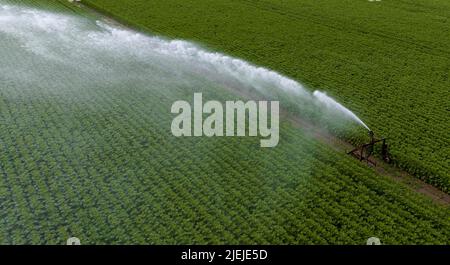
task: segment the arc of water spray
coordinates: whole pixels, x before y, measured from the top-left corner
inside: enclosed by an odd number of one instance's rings
[[[320,108],[324,107],[347,118],[354,120],[369,130],[368,126],[351,111],[324,93],[319,91],[310,92],[301,84],[272,70],[255,66],[243,60],[218,53],[205,50],[190,42],[179,40],[167,40],[153,36],[149,36],[129,30],[108,25],[98,20],[96,29],[85,27],[86,22],[83,18],[23,7],[4,5],[0,5],[0,34],[10,34],[22,42],[24,47],[36,54],[61,63],[79,66],[82,62],[79,58],[83,55],[84,63],[94,69],[104,69],[95,58],[99,53],[112,58],[120,57],[122,64],[140,62],[147,66],[151,66],[152,58],[158,56],[164,60],[174,62],[185,70],[200,67],[211,76],[218,76],[239,81],[242,84],[253,87],[263,92],[267,92],[267,88],[276,88],[288,93],[292,93],[301,101],[317,103]],[[172,65],[168,64],[166,68],[171,69]],[[61,48],[65,52],[57,53]],[[49,43],[48,39],[53,39]]]

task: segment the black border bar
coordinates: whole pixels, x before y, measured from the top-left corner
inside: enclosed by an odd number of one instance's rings
[[[228,245],[224,246],[202,246],[198,245],[192,246],[185,245],[175,246],[94,246],[80,245],[78,246],[0,246],[0,257],[14,260],[16,264],[23,259],[30,259],[35,262],[39,261],[47,263],[52,262],[59,264],[83,264],[95,262],[102,264],[109,262],[129,264],[157,264],[161,263],[168,264],[310,264],[304,262],[310,260],[319,261],[330,260],[334,262],[349,262],[356,261],[361,264],[368,262],[383,264],[394,258],[403,262],[424,260],[429,264],[433,259],[450,260],[450,246],[393,246],[381,245],[373,246],[369,245],[351,246],[247,246]],[[189,250],[193,252],[215,252],[215,257],[211,263],[207,260],[183,260],[182,255]],[[236,260],[226,259],[227,254],[231,259],[230,253],[238,253],[240,259],[246,252],[248,257],[257,259]],[[256,253],[267,253],[267,258],[259,259]]]

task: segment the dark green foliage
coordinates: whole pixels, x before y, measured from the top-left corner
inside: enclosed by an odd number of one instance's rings
[[[163,1],[129,0],[116,1],[104,0],[84,0],[85,3],[139,29],[177,38],[194,40],[219,50],[276,70],[307,84],[311,87],[324,90],[355,112],[377,133],[389,138],[395,163],[420,178],[448,192],[450,188],[450,136],[450,82],[449,78],[450,68],[450,22],[450,4],[447,0],[386,1],[376,2],[348,0],[232,0],[167,0]]]

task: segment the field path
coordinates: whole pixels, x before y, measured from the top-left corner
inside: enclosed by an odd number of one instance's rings
[[[374,167],[370,165],[367,166],[373,167],[378,174],[388,176],[408,186],[412,190],[430,197],[435,202],[448,206],[450,205],[450,195],[432,185],[425,182],[417,178],[405,171],[399,168],[389,164],[376,157],[371,158],[376,161],[377,165]],[[338,151],[342,152],[344,154],[353,149],[353,145],[325,131],[318,128],[307,121],[296,116],[284,113],[285,117],[291,121],[296,126],[306,130],[315,138]]]

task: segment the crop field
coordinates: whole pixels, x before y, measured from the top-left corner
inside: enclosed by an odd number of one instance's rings
[[[157,1],[135,0],[114,1],[106,0],[84,0],[85,3],[140,29],[171,37],[194,40],[210,47],[248,60],[259,65],[263,65],[301,81],[312,88],[325,90],[358,114],[375,131],[389,138],[395,163],[412,174],[433,184],[448,192],[450,188],[450,44],[449,40],[450,26],[450,3],[445,0],[414,0],[406,1],[384,0],[380,2],[370,2],[366,0],[208,0],[177,0]]]
[[[333,145],[310,132],[286,114],[280,121],[280,142],[276,148],[260,148],[258,137],[174,137],[170,130],[173,116],[169,109],[175,100],[192,101],[193,93],[202,92],[205,101],[246,99],[256,95],[236,92],[236,87],[253,84],[240,75],[235,75],[224,62],[243,63],[223,57],[213,63],[206,60],[218,55],[201,47],[229,54],[278,71],[306,84],[327,91],[357,113],[372,129],[389,137],[396,165],[446,191],[449,187],[449,81],[449,44],[436,28],[445,27],[450,5],[443,1],[424,2],[384,1],[370,12],[363,1],[293,1],[153,1],[129,0],[115,1],[91,0],[82,1],[101,12],[149,34],[135,32],[85,8],[64,1],[26,0],[0,0],[0,244],[64,244],[67,238],[75,236],[87,244],[365,244],[368,237],[377,236],[385,244],[450,244],[450,207],[416,191],[411,185],[398,180],[406,173],[390,165],[380,169],[373,168],[345,154],[346,145],[343,141]],[[417,37],[405,28],[400,35],[394,33],[411,20],[418,24],[422,15],[428,26]],[[353,132],[339,131],[348,139],[366,131],[351,125]],[[281,103],[291,104],[296,98],[277,91]],[[258,77],[260,87],[270,87],[273,79]],[[199,45],[173,41],[172,37],[198,41]],[[391,19],[396,28],[383,19],[374,24],[377,16]],[[256,72],[262,69],[244,64],[245,68]],[[319,9],[327,15],[318,16]]]

